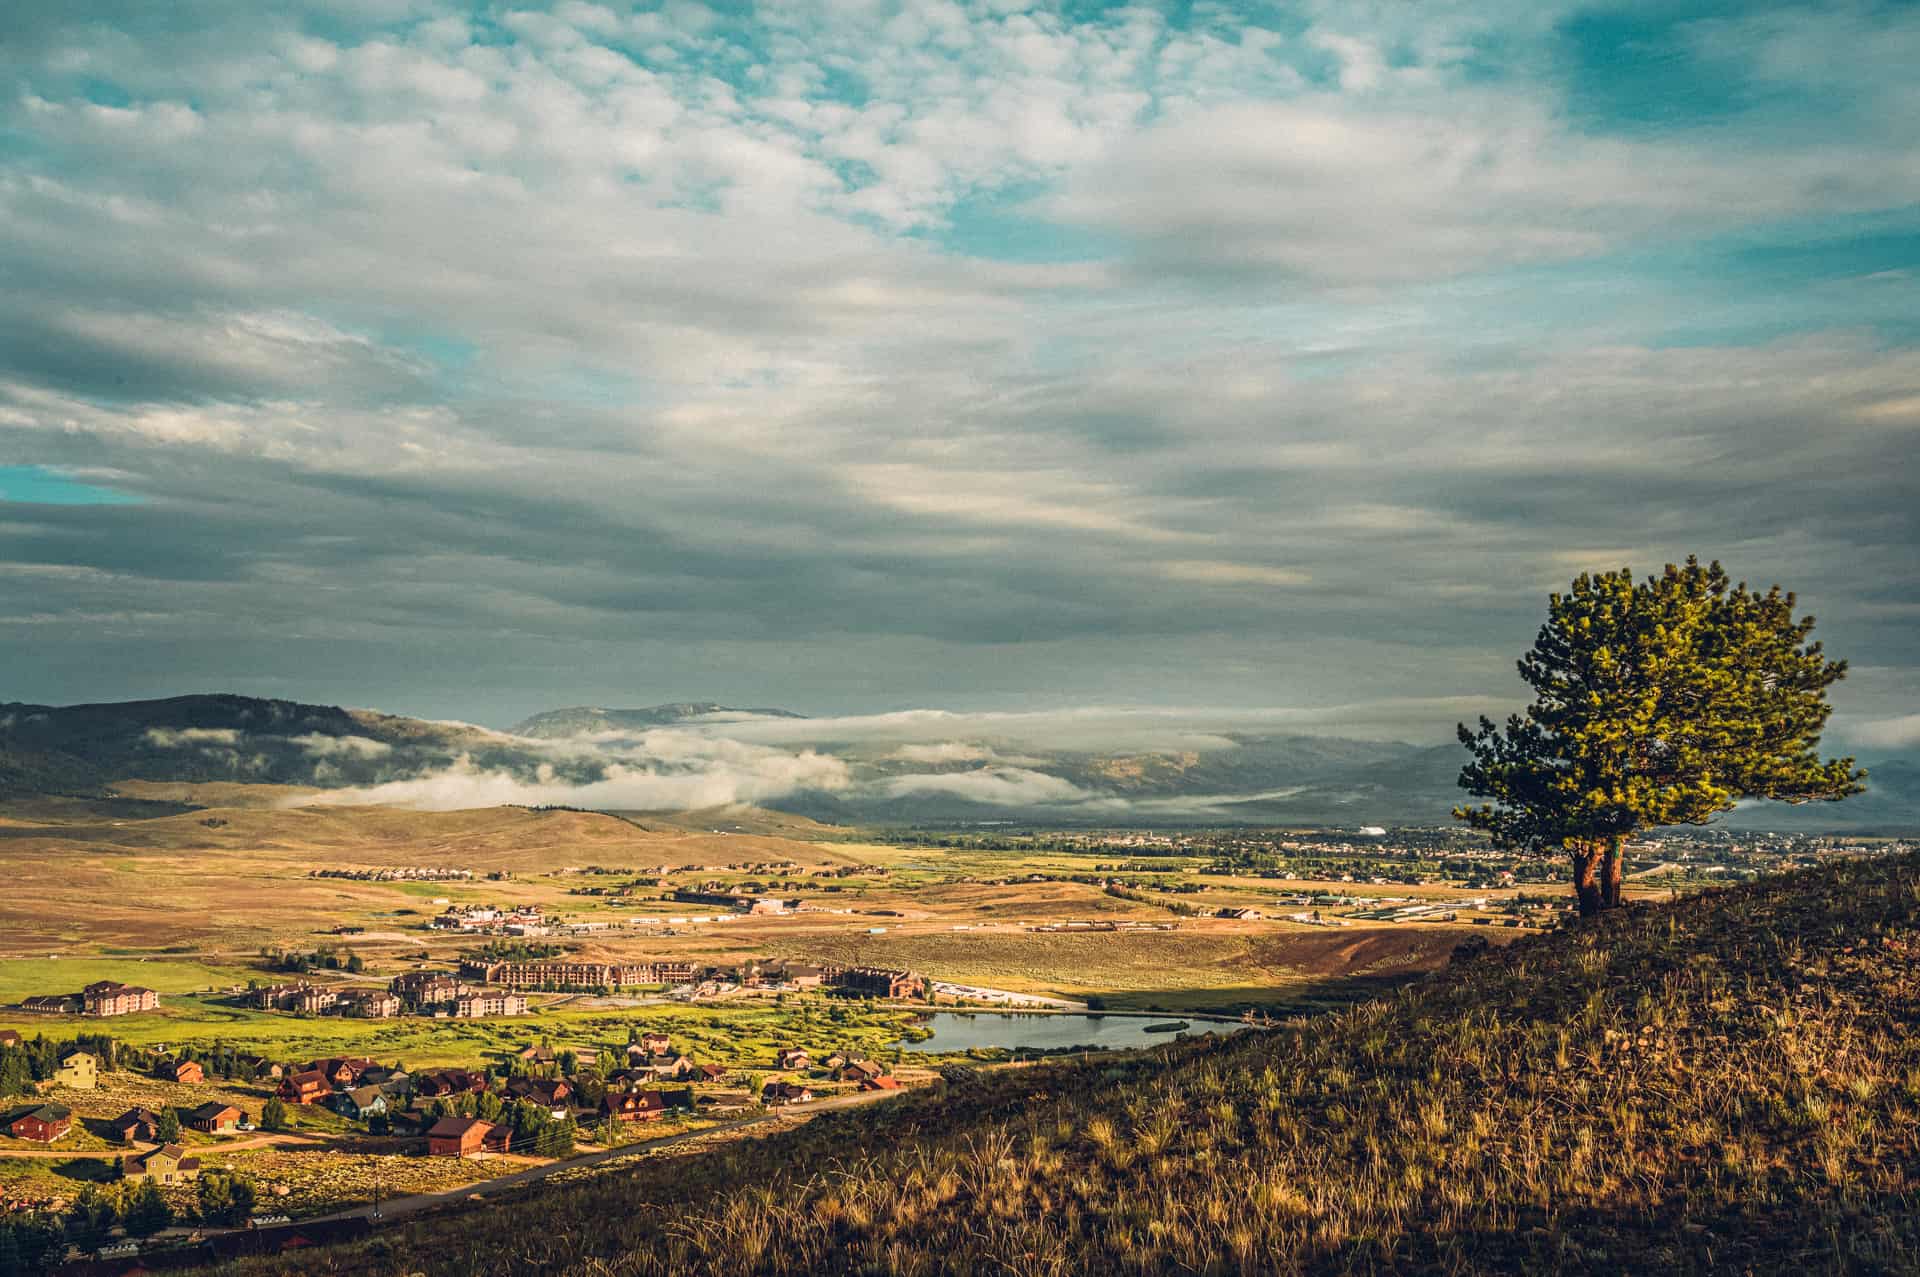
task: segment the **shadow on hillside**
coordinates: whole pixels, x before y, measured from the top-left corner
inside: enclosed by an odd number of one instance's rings
[[[1683,1196],[1652,1207],[1564,1212],[1550,1222],[1543,1210],[1522,1211],[1513,1228],[1441,1232],[1411,1229],[1394,1240],[1391,1257],[1350,1252],[1314,1257],[1302,1265],[1306,1271],[1347,1270],[1348,1265],[1380,1271],[1698,1273],[1911,1272],[1920,1243],[1920,1218],[1910,1195],[1859,1190],[1844,1195],[1815,1187],[1792,1192],[1783,1200],[1708,1213],[1697,1212]]]
[[[109,1183],[119,1179],[119,1170],[116,1162],[101,1158],[76,1158],[52,1163],[52,1173],[60,1178],[82,1183]]]

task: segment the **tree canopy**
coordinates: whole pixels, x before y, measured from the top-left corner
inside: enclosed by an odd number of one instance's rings
[[[1629,569],[1576,577],[1567,593],[1550,595],[1547,620],[1518,668],[1536,699],[1503,726],[1482,717],[1477,731],[1461,724],[1459,736],[1472,755],[1458,783],[1485,804],[1455,808],[1455,817],[1491,833],[1498,844],[1536,854],[1570,854],[1581,911],[1588,914],[1620,904],[1622,842],[1639,830],[1655,826],[1705,823],[1747,797],[1799,802],[1842,799],[1864,787],[1851,758],[1821,761],[1817,745],[1831,710],[1825,693],[1847,670],[1810,640],[1814,617],[1795,618],[1795,596],[1774,587],[1762,593],[1731,582],[1721,566],[1692,559],[1638,582]]]

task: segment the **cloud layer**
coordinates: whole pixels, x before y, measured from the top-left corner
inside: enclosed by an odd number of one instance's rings
[[[74,701],[220,687],[504,723],[555,704],[716,698],[871,718],[901,705],[1291,705],[1300,730],[1425,738],[1471,706],[1504,704],[1546,592],[1580,570],[1716,555],[1738,574],[1799,587],[1833,651],[1856,660],[1838,722],[1900,722],[1920,708],[1914,449],[1920,442],[1918,15],[1911,6],[1747,7],[1708,18],[1582,5],[1199,7],[1074,10],[991,0],[856,0],[808,6],[205,3],[189,25],[148,4],[102,0],[0,13],[11,73],[0,97],[0,467],[51,467],[71,482],[136,498],[116,504],[0,503],[1,662],[19,699]],[[1013,728],[974,786],[1020,787]],[[902,749],[986,738],[965,722],[941,738],[895,734]],[[649,763],[620,784],[689,786]],[[734,758],[729,785],[781,784]],[[779,727],[739,737],[783,748]]]

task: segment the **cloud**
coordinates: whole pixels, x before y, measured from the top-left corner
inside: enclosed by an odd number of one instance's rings
[[[532,806],[557,805],[606,810],[688,810],[742,803],[760,803],[806,791],[834,793],[850,785],[849,769],[841,759],[809,750],[791,753],[731,741],[686,738],[674,733],[649,733],[643,749],[605,766],[601,778],[583,783],[562,778],[548,766],[531,777],[500,768],[487,768],[465,755],[446,768],[424,775],[373,785],[334,790],[288,801],[291,806],[350,806],[383,805],[432,810],[451,810],[512,804]]]
[[[1909,749],[1920,745],[1920,712],[1889,718],[1854,722],[1848,725],[1845,732],[1847,739],[1857,745],[1871,748],[1894,749]]]
[[[232,729],[187,728],[183,729],[151,728],[144,733],[146,741],[155,747],[167,749],[193,748],[214,746],[227,747],[237,746],[241,742],[242,733]]]
[[[23,696],[79,701],[217,687],[509,722],[553,704],[716,697],[857,717],[911,703],[1007,709],[1141,702],[1299,706],[1253,728],[1429,737],[1460,702],[1506,705],[1544,594],[1602,551],[1649,569],[1695,550],[1804,591],[1835,653],[1913,670],[1915,353],[1913,76],[1920,15],[1896,8],[1653,20],[1635,47],[1583,49],[1574,5],[1304,9],[1270,26],[1230,6],[1055,11],[929,3],[660,11],[537,2],[483,21],[413,4],[335,6],[317,26],[275,7],[216,1],[219,21],[188,31],[153,5],[11,6],[0,19],[11,62],[0,167],[0,466],[55,467],[138,498],[120,507],[0,507],[0,573],[31,583],[0,629],[0,656]],[[1203,731],[1137,721],[1059,726],[1081,748],[1166,748],[1243,729],[1217,717]],[[952,723],[888,742],[1003,741]],[[1880,705],[1845,685],[1842,711],[1901,716],[1912,693]],[[1658,102],[1657,122],[1607,108]]]
[[[884,783],[884,792],[893,797],[940,795],[998,806],[1015,807],[1053,806],[1078,803],[1090,797],[1088,793],[1067,780],[1040,772],[1017,767],[995,767],[955,773],[914,774],[892,778]]]
[[[383,758],[393,754],[393,745],[366,737],[352,736],[333,736],[318,734],[308,734],[290,738],[290,742],[316,758],[346,758],[364,760]]]
[[[928,765],[940,765],[974,763],[995,760],[997,756],[993,750],[983,746],[957,741],[945,741],[936,743],[904,745],[887,756],[893,760]]]

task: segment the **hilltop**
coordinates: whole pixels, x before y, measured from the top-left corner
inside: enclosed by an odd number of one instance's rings
[[[1186,1042],[1115,1060],[967,1075],[861,1113],[820,1117],[798,1130],[695,1158],[647,1159],[636,1170],[410,1225],[353,1247],[237,1266],[233,1273],[752,1273],[885,1272],[925,1274],[1130,1272],[1915,1271],[1920,1227],[1920,857],[1844,863],[1629,913],[1467,958],[1444,973],[1343,1014],[1225,1041]]]

